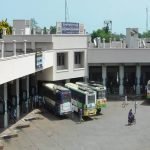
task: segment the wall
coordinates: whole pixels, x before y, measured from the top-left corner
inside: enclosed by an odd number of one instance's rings
[[[146,49],[142,48],[138,49],[128,49],[130,48],[122,49],[112,49],[114,48],[108,49],[100,49],[94,48],[96,49],[88,49],[87,59],[88,63],[150,63],[150,57],[149,59],[150,53],[150,49]]]
[[[35,72],[35,54],[29,54],[27,55],[15,57],[6,58],[2,60],[1,58],[0,62],[0,66],[1,70],[0,77],[0,84],[2,84],[6,82],[8,82],[15,79],[20,78],[27,75]]]
[[[53,49],[74,49],[81,48],[79,49],[83,48],[83,49],[87,48],[87,35],[53,35]]]

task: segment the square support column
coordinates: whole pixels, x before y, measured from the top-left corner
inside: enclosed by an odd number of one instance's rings
[[[4,119],[4,128],[7,128],[8,126],[8,118],[7,105],[8,96],[7,93],[7,83],[5,83],[4,86],[4,102],[5,106]]]
[[[17,102],[17,121],[20,117],[20,112],[19,99],[20,101],[19,96],[19,79],[16,79],[16,88]]]
[[[13,40],[13,51],[15,57],[16,55],[16,40]]]
[[[26,78],[26,85],[27,95],[27,99],[26,103],[27,113],[29,110],[29,74]]]
[[[1,45],[1,57],[3,60],[4,56],[4,41],[2,40],[0,41]]]
[[[27,40],[24,40],[24,54],[26,54],[26,44]]]
[[[121,97],[124,93],[124,87],[123,83],[124,75],[124,67],[125,66],[121,65],[119,67],[119,77],[120,81],[119,90],[119,94]]]
[[[136,82],[137,80],[136,84],[137,82],[136,87],[136,95],[140,95],[141,94],[140,83],[141,71],[141,67],[138,63],[136,66]]]
[[[106,86],[106,69],[107,69],[105,65],[102,65],[102,73],[103,85]]]

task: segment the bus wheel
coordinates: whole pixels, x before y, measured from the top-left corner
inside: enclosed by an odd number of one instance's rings
[[[99,115],[101,111],[101,108],[97,109],[97,110],[96,114]]]

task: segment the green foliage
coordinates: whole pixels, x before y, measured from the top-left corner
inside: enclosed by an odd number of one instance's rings
[[[7,21],[7,19],[0,21],[0,34],[2,35],[3,32],[3,28],[6,28],[6,33],[7,35],[12,34],[12,28]]]
[[[108,42],[109,42],[109,40],[112,36],[112,35],[108,28],[105,27],[101,29],[96,30],[98,31],[93,31],[93,33],[91,35],[92,43],[94,39],[94,38],[99,37],[102,39],[105,38],[105,41]]]
[[[139,38],[150,38],[150,30],[149,30],[146,32],[141,33],[143,34],[139,33]]]
[[[93,33],[91,35],[91,39],[93,43],[94,38],[99,37],[100,37],[102,41],[103,38],[105,38],[105,42],[109,42],[111,37],[112,40],[116,39],[114,40],[119,41],[120,39],[124,39],[125,37],[125,35],[121,34],[111,33],[108,26],[105,27],[101,29],[97,29],[99,30],[93,31]]]
[[[56,26],[50,26],[50,34],[56,34]]]
[[[45,26],[43,29],[43,34],[47,34],[47,28]]]

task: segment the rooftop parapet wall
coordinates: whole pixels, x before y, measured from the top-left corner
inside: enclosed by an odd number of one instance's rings
[[[107,49],[89,48],[87,51],[87,62],[90,63],[150,63],[150,47],[149,49],[147,48],[134,49],[124,48],[120,49],[112,48]]]

